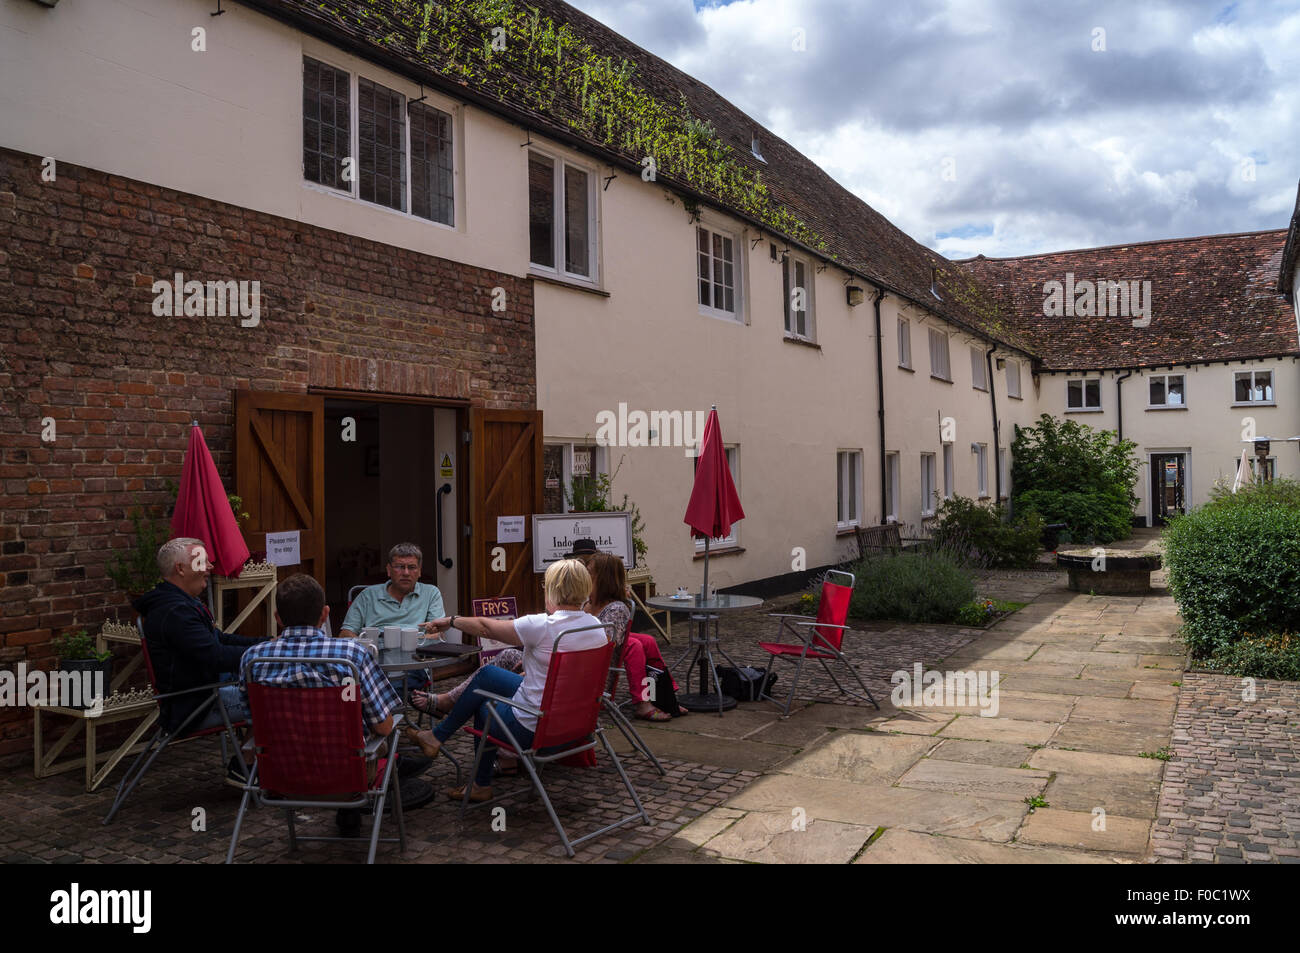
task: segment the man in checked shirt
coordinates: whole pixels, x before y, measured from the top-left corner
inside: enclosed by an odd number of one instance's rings
[[[367,733],[388,736],[393,730],[393,713],[401,710],[401,700],[369,651],[355,640],[327,637],[322,629],[329,614],[324,591],[313,577],[299,573],[284,580],[276,588],[277,622],[284,628],[276,639],[253,646],[245,653],[241,670],[241,690],[246,691],[242,676],[250,660],[299,657],[348,659],[355,664],[360,677],[358,691]],[[253,674],[258,683],[318,687],[329,684],[342,685],[351,672],[344,667],[330,668],[286,662],[282,664],[259,665]],[[359,810],[340,810],[337,823],[344,833],[355,834],[361,824]]]

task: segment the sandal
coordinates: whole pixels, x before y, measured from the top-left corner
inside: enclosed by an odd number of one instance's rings
[[[441,717],[449,713],[449,709],[445,710],[439,707],[436,700],[438,696],[432,692],[413,692],[410,699],[411,707],[425,714]]]
[[[662,722],[671,721],[673,716],[659,709],[655,708],[648,712],[642,713],[638,712],[634,714],[637,719],[653,722]]]

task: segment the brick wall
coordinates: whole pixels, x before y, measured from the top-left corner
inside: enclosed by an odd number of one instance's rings
[[[59,163],[55,182],[42,182],[41,157],[0,150],[0,552],[0,665],[50,663],[50,637],[72,624],[90,626],[125,613],[125,598],[105,575],[108,557],[129,542],[131,507],[166,503],[165,481],[179,479],[190,420],[199,421],[226,485],[232,487],[233,390],[246,389],[303,392],[313,386],[468,399],[477,406],[532,409],[537,405],[532,282],[79,167]],[[241,327],[241,317],[154,317],[154,280],[171,281],[178,270],[190,281],[259,280],[261,311],[257,327]],[[0,709],[0,755],[29,748],[30,716],[26,710]],[[491,310],[494,287],[506,289],[506,311]],[[54,420],[55,441],[42,441],[42,419]]]

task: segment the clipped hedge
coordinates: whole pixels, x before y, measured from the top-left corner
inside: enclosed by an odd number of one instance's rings
[[[1184,619],[1184,637],[1195,658],[1220,657],[1247,632],[1261,636],[1300,630],[1300,484],[1286,480],[1245,488],[1236,494],[1221,494],[1186,515],[1172,519],[1164,535],[1164,562],[1169,574],[1169,584]]]
[[[942,502],[937,513],[938,523],[934,531],[934,540],[940,549],[967,553],[970,562],[985,568],[1028,568],[1033,566],[1041,550],[1042,519],[1032,511],[1008,523],[1005,507],[976,501],[956,495]]]
[[[961,607],[973,601],[976,594],[971,576],[951,559],[943,555],[906,553],[869,557],[859,562],[852,569],[857,578],[851,606],[851,615],[861,618],[913,622],[948,623],[955,619]]]

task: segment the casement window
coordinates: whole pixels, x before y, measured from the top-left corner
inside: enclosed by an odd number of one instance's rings
[[[898,522],[900,511],[900,470],[899,453],[886,453],[886,504],[888,508],[885,518],[887,522]]]
[[[1275,402],[1273,382],[1273,376],[1271,371],[1254,370],[1234,373],[1234,399],[1236,403],[1261,403],[1270,404]]]
[[[701,313],[734,320],[740,320],[740,297],[738,289],[738,270],[736,256],[737,241],[734,235],[702,225],[696,225],[697,297]],[[787,295],[787,316],[789,299]]]
[[[1067,381],[1067,396],[1066,409],[1073,411],[1101,410],[1101,379],[1075,379]]]
[[[451,113],[425,103],[409,103],[402,93],[306,56],[303,64],[303,179],[367,202],[454,228],[455,176]]]
[[[597,246],[595,174],[591,170],[551,155],[530,148],[528,158],[530,264],[535,270],[553,272],[557,277],[593,282],[597,280],[596,266]]]
[[[987,366],[984,354],[978,347],[970,347],[970,355],[972,378],[972,384],[975,389],[988,391]]]
[[[1258,456],[1250,455],[1247,458],[1250,472],[1254,481],[1259,482],[1268,482],[1274,480],[1276,473],[1276,457],[1267,457],[1261,470]],[[1232,466],[1234,473],[1239,476],[1241,461],[1239,457],[1234,459]]]
[[[953,445],[948,443],[942,446],[943,480],[943,499],[952,499],[954,492],[954,468]]]
[[[740,484],[738,464],[738,446],[725,447],[728,466],[734,483],[739,494],[740,490]],[[712,539],[709,544],[711,550],[721,548],[727,548],[739,546],[737,533],[739,524],[732,524],[731,532],[728,536]],[[704,539],[694,539],[695,552],[704,553]],[[693,461],[694,467],[698,469],[698,457],[694,457]]]
[[[783,266],[783,287],[785,330],[787,336],[810,341],[815,339],[813,316],[813,268],[808,260],[792,254],[787,254]]]
[[[930,327],[928,334],[932,377],[951,382],[951,374],[949,356],[949,339],[947,333]]]
[[[898,327],[898,366],[904,368],[911,369],[910,326],[910,320],[899,318],[897,323]]]
[[[921,453],[921,516],[928,516],[934,515],[937,506],[936,493],[936,461],[934,453]]]
[[[1009,499],[1011,466],[1011,456],[1007,448],[998,448],[998,464],[1000,476],[1000,481],[999,498],[1003,500]]]
[[[1008,360],[1006,364],[1006,374],[1007,392],[1009,398],[1022,399],[1021,387],[1020,364],[1018,361]]]
[[[572,442],[544,443],[543,454],[543,512],[548,513],[562,513],[590,510],[589,501],[598,476],[606,471],[606,448],[591,444]]]
[[[861,522],[862,471],[862,451],[838,451],[837,456],[837,529],[843,530],[858,526]]]
[[[1155,375],[1149,378],[1149,408],[1168,408],[1185,406],[1185,375]]]
[[[988,463],[987,459],[988,445],[981,443],[973,446],[976,462],[978,497],[985,498],[989,496],[988,487]]]

